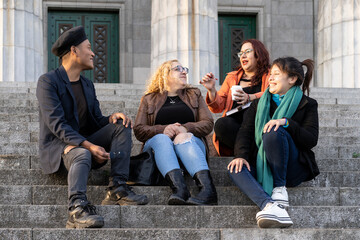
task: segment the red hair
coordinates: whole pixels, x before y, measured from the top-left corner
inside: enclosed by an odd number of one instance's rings
[[[255,86],[261,83],[263,75],[268,73],[270,68],[270,60],[269,53],[264,45],[261,41],[254,39],[250,39],[243,41],[241,47],[246,43],[251,43],[255,54],[255,57],[257,61],[257,68],[255,74],[251,79],[251,86]],[[238,69],[242,69],[241,64],[240,62],[240,65]]]

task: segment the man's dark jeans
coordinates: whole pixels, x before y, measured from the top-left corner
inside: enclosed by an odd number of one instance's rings
[[[109,188],[126,183],[129,175],[129,170],[131,147],[132,142],[131,139],[131,128],[123,126],[122,121],[118,121],[117,125],[110,123],[88,137],[87,140],[96,145],[102,146],[105,150],[111,154],[111,171],[109,181]],[[62,154],[62,158],[65,166],[68,171],[68,190],[69,206],[70,208],[76,199],[82,199],[86,200],[86,187],[90,170],[99,168],[105,165],[107,163],[98,164],[92,157],[90,151],[82,147],[77,147],[72,149],[66,154]]]

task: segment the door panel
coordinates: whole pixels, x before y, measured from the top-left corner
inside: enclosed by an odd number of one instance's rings
[[[219,15],[219,39],[220,61],[220,84],[222,84],[225,78],[227,73],[234,70],[239,66],[240,62],[237,54],[240,50],[241,44],[244,40],[252,38],[256,38],[256,16],[245,16],[223,15]]]
[[[81,74],[94,82],[105,83],[114,83],[119,82],[119,52],[118,41],[119,37],[118,24],[118,14],[109,12],[93,12],[59,11],[49,11],[48,17],[49,21],[48,28],[48,70],[56,69],[59,65],[59,59],[51,53],[51,47],[58,37],[65,31],[74,26],[83,25],[85,29],[85,31],[92,46],[92,49],[95,54],[94,61],[94,69],[85,71]]]

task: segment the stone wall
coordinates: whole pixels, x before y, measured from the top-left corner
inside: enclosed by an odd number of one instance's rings
[[[151,16],[151,0],[132,0],[133,7],[132,8],[132,29],[128,29],[127,31],[132,31],[132,35],[133,37],[132,41],[133,51],[133,83],[145,83],[150,76],[151,58]]]

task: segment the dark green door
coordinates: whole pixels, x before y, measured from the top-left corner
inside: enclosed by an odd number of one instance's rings
[[[219,33],[220,71],[220,84],[222,84],[225,78],[227,73],[234,70],[239,66],[240,62],[237,54],[240,50],[241,44],[244,40],[252,38],[256,38],[256,16],[246,16],[224,15],[218,15],[219,25]]]
[[[54,11],[50,10],[48,14],[48,69],[51,70],[56,69],[59,65],[59,59],[51,53],[51,47],[56,40],[62,33],[70,28],[80,25],[83,25],[86,33],[92,46],[92,49],[95,54],[94,63],[94,70],[83,71],[83,75],[94,82],[103,83],[119,83],[119,53],[118,38],[119,40],[118,14],[110,12],[89,12],[67,11]]]

